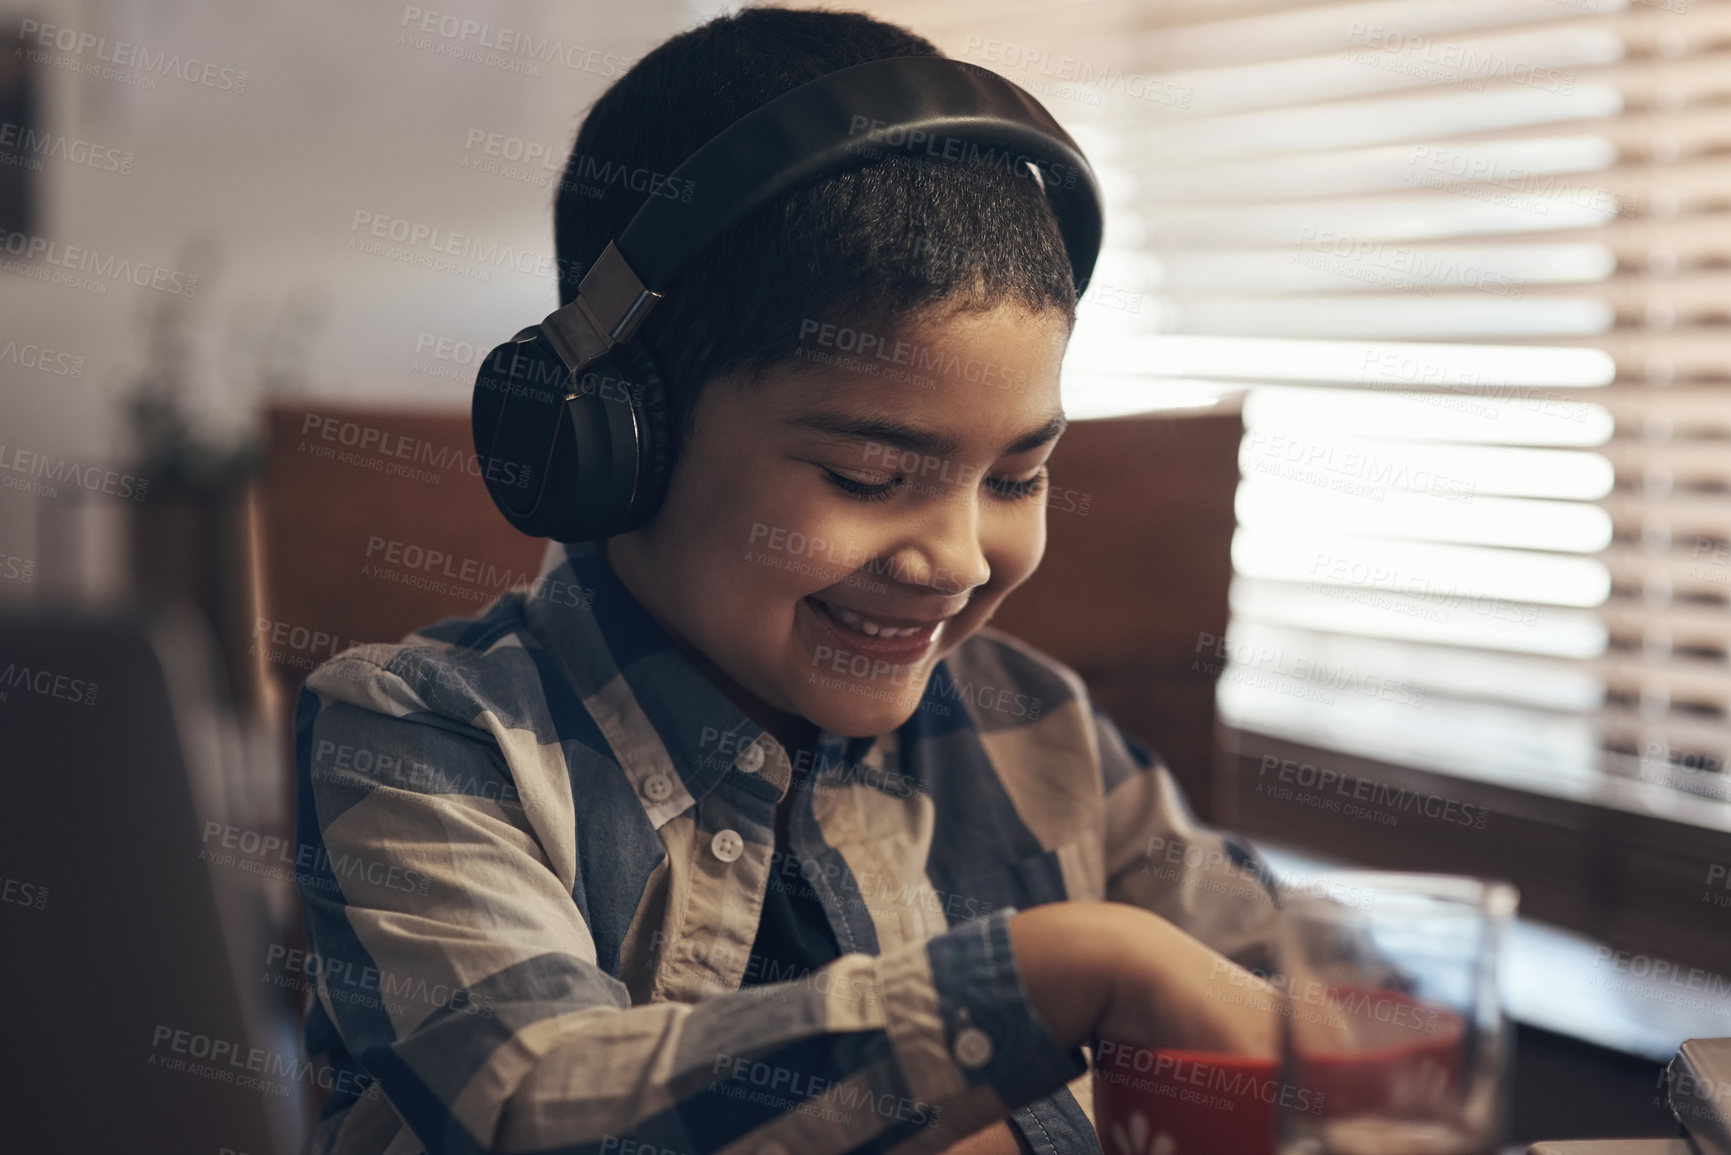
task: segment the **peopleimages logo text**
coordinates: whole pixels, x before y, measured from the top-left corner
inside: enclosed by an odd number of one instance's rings
[[[301,449],[321,441],[354,448],[359,454],[374,454],[426,466],[440,474],[454,469],[502,485],[526,488],[532,483],[532,466],[492,457],[484,457],[462,448],[439,445],[424,439],[310,411],[303,416]],[[367,465],[363,458],[349,463]]]
[[[947,161],[976,160],[1004,169],[1016,176],[1032,176],[1029,166],[1037,171],[1043,183],[1067,188],[1075,187],[1079,171],[1072,167],[1028,154],[1002,150],[951,134],[935,134],[923,129],[902,126],[856,114],[850,120],[849,137],[862,137],[862,142]]]
[[[11,482],[23,480],[6,475],[17,474],[29,478],[58,483],[70,482],[89,491],[143,501],[148,491],[149,480],[92,465],[82,465],[72,460],[0,444],[0,488],[22,488]]]
[[[191,298],[197,294],[198,276],[144,262],[139,262],[80,246],[66,245],[51,239],[19,231],[0,231],[0,253],[46,264],[111,281],[126,281],[140,287],[153,289]]]
[[[144,46],[91,33],[26,18],[20,21],[17,40],[27,46],[32,40],[43,49],[52,49],[75,56],[90,55],[102,63],[137,70],[148,75],[178,78],[186,82],[239,94],[246,91],[249,72],[163,51],[152,52]]]
[[[10,150],[10,155],[0,151],[0,163],[15,163],[19,160],[41,157],[57,158],[73,164],[129,176],[133,170],[134,155],[114,147],[97,145],[87,140],[71,138],[59,133],[9,121],[0,121],[0,150]]]
[[[622,77],[631,63],[624,57],[524,31],[408,4],[405,8],[399,25],[455,44],[493,51],[504,57],[520,57],[527,61],[557,64],[609,78]]]
[[[78,678],[51,670],[10,662],[0,672],[0,701],[5,701],[8,690],[18,690],[84,705],[95,705],[100,683]]]

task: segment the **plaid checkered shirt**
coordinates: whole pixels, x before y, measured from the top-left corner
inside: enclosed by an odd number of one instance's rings
[[[396,643],[356,646],[309,677],[296,707],[300,838],[323,851],[299,878],[317,984],[305,1028],[308,1053],[355,1077],[327,1101],[311,1149],[340,1155],[499,1151],[663,1155],[936,1151],[1003,1115],[1035,1153],[1097,1153],[1084,1050],[1058,1046],[1028,1001],[1007,929],[1013,910],[1065,899],[1112,899],[1147,907],[1246,965],[1264,966],[1275,913],[1268,872],[1246,846],[1194,821],[1169,770],[1093,706],[1077,674],[1011,636],[982,629],[937,665],[911,718],[892,734],[852,739],[828,732],[794,758],[705,677],[621,584],[594,545],[552,545],[532,587],[503,595],[475,617],[443,620]],[[782,973],[752,950],[772,873],[795,870],[821,903],[842,957],[816,970]],[[775,843],[775,807],[797,780],[787,849]]]

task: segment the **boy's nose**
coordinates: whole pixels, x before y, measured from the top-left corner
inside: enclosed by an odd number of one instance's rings
[[[898,553],[896,571],[907,583],[929,587],[948,595],[964,594],[988,581],[992,573],[980,539],[977,504],[972,501],[947,501],[933,504],[919,530]]]

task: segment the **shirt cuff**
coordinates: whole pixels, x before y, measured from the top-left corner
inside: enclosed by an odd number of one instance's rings
[[[1101,1148],[1094,1126],[1067,1086],[1048,1097],[1019,1108],[1009,1118],[1009,1123],[1020,1135],[1034,1155],[1101,1155]]]
[[[1008,923],[1016,909],[1005,906],[984,917],[971,920],[926,943],[945,1047],[968,1088],[989,1085],[1007,1106],[1017,1107],[1048,1095],[1087,1069],[1081,1047],[1065,1049],[1056,1042],[1029,999],[1013,949]]]

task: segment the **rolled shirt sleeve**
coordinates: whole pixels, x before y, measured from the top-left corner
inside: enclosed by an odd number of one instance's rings
[[[626,1151],[625,1140],[673,1151],[812,1155],[848,1151],[931,1152],[1057,1089],[1086,1069],[1080,1049],[1059,1047],[1028,1001],[1010,940],[1008,908],[882,955],[848,954],[824,969],[825,978],[751,987],[691,1003],[632,1004],[625,984],[603,969],[578,900],[574,851],[547,833],[568,821],[572,801],[512,770],[489,730],[430,712],[405,683],[353,656],[328,666],[303,691],[297,712],[301,841],[314,849],[298,878],[318,973],[307,1037],[382,1089],[384,1101],[336,1100],[317,1141],[328,1151],[368,1150],[395,1129],[391,1109],[427,1151]],[[340,694],[320,693],[345,675],[351,682]],[[314,755],[347,748],[348,760]]]

